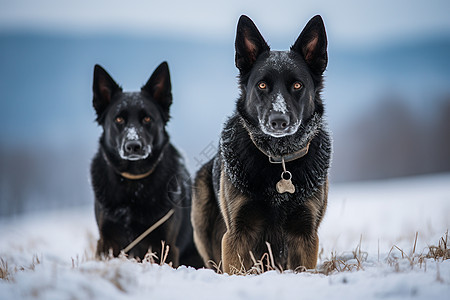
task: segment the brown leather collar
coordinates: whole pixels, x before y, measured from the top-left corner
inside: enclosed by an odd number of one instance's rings
[[[293,161],[297,159],[301,158],[307,154],[309,150],[309,148],[311,141],[309,141],[305,147],[295,152],[288,154],[282,156],[276,157],[271,156],[263,152],[262,149],[258,148],[259,150],[269,157],[269,161],[272,163],[282,163],[283,158],[284,160],[284,162],[288,162]]]
[[[301,158],[307,154],[308,153],[311,140],[309,141],[308,142],[306,146],[295,152],[280,156],[273,156],[268,153],[268,152],[259,147],[255,141],[253,136],[249,129],[245,126],[244,126],[248,133],[251,140],[257,149],[269,158],[270,163],[279,163],[286,162],[293,161],[297,159]]]
[[[155,165],[152,169],[151,168],[148,172],[141,174],[133,174],[126,172],[124,172],[120,173],[121,176],[127,179],[134,180],[139,180],[148,177],[154,170]]]

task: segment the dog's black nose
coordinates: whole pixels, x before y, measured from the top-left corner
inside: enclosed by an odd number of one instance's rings
[[[132,140],[134,141],[127,141],[124,146],[126,154],[137,154],[141,151],[143,146],[141,142],[137,140]]]
[[[287,128],[289,126],[290,122],[290,118],[288,115],[281,113],[276,112],[272,112],[269,116],[269,123],[272,129],[277,130],[283,130]]]

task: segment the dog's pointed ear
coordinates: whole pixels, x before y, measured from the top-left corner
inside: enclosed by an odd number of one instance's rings
[[[320,15],[316,15],[309,21],[290,50],[294,51],[302,55],[306,62],[314,73],[321,74],[325,71],[328,62],[327,49],[327,38],[324,24]]]
[[[94,69],[93,88],[93,106],[96,111],[97,115],[97,122],[100,118],[107,107],[109,105],[114,94],[122,90],[107,72],[99,65],[95,65]]]
[[[172,103],[171,83],[169,70],[168,63],[164,61],[157,67],[145,85],[140,89],[143,91],[148,93],[162,108],[165,115],[164,117],[166,121],[169,119],[169,110]]]
[[[270,48],[253,22],[248,16],[242,15],[238,21],[235,44],[235,61],[236,67],[240,70],[241,74],[247,73],[252,67],[259,55],[267,51],[270,51]]]

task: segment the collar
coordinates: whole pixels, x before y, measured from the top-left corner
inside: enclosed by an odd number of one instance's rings
[[[270,163],[278,163],[294,161],[295,160],[303,157],[308,153],[310,144],[312,139],[307,142],[306,146],[297,151],[280,156],[273,156],[269,154],[269,153],[258,146],[254,139],[253,135],[249,129],[245,124],[245,122],[242,122],[245,128],[248,133],[251,140],[257,149],[269,158]]]
[[[142,174],[133,174],[126,172],[121,172],[120,175],[125,178],[131,180],[139,180],[147,177],[152,173],[153,173],[155,165],[154,167],[147,172]]]
[[[163,147],[162,146],[161,152],[157,159],[149,171],[146,172],[141,174],[134,174],[127,172],[119,172],[112,164],[108,158],[104,151],[103,152],[103,156],[106,161],[109,165],[113,167],[113,168],[116,172],[117,173],[123,177],[130,180],[138,180],[143,179],[147,177],[152,174],[162,159],[164,155],[164,153],[169,143],[170,142],[166,142]]]

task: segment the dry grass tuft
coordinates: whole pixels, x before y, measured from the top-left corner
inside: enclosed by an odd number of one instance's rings
[[[428,246],[421,254],[417,252],[418,233],[416,233],[411,249],[408,253],[396,245],[392,246],[385,261],[389,265],[399,272],[405,269],[412,269],[417,266],[426,268],[427,261],[433,260],[439,262],[450,259],[450,246],[448,233],[448,229],[443,236],[438,241],[437,245]],[[296,273],[305,272],[313,274],[319,273],[329,275],[339,272],[343,272],[364,270],[364,263],[367,262],[368,253],[362,250],[362,236],[359,243],[353,251],[349,252],[345,252],[339,255],[335,252],[331,252],[331,259],[325,259],[322,264],[318,265],[317,269],[308,270],[302,266],[297,267],[294,271]],[[280,265],[276,265],[270,243],[266,243],[267,251],[258,260],[251,251],[250,255],[253,265],[247,269],[240,257],[240,265],[231,268],[231,274],[238,275],[258,275],[270,271],[275,271],[281,274],[285,272]],[[150,249],[142,260],[130,258],[123,252],[119,255],[119,259],[158,265],[162,265],[167,264],[172,267],[172,262],[168,261],[170,247],[162,240],[160,255]],[[34,271],[36,266],[42,263],[38,256],[34,255],[29,266],[14,266],[12,269],[5,258],[0,258],[0,280],[13,281],[15,273],[19,271]],[[78,268],[81,262],[85,262],[91,260],[98,260],[95,256],[95,238],[88,236],[91,247],[84,254],[81,258],[72,259],[72,268]],[[125,290],[121,276],[118,272],[114,278],[110,279],[120,290]],[[222,269],[222,262],[217,263],[209,261],[218,274],[223,274]],[[111,251],[108,255],[99,259],[107,262],[114,258]],[[436,278],[438,281],[442,281],[438,264]],[[323,253],[323,248],[318,256],[322,257]]]
[[[408,254],[399,247],[395,245],[389,251],[386,261],[389,265],[394,267],[398,272],[400,269],[400,264],[404,265],[405,259],[411,267],[411,268],[419,263],[420,267],[427,262],[425,260],[431,258],[435,260],[443,260],[450,259],[450,252],[448,238],[448,230],[444,236],[439,239],[438,246],[428,246],[428,254],[417,253],[416,249],[418,237],[418,233],[416,233],[411,252]],[[308,270],[304,266],[300,266],[293,270],[296,273],[306,272],[313,274],[319,273],[329,275],[339,272],[343,272],[364,270],[364,264],[368,258],[368,253],[362,250],[362,237],[361,235],[359,243],[353,251],[349,252],[345,252],[339,255],[335,252],[331,252],[331,258],[325,260],[315,269]],[[240,265],[231,267],[230,274],[235,275],[258,275],[270,271],[285,272],[281,266],[275,264],[274,258],[270,244],[266,242],[267,250],[258,260],[251,251],[250,255],[253,265],[247,269],[239,256]],[[168,254],[170,250],[169,246],[162,242],[161,260],[156,252],[149,251],[141,262],[162,265],[167,263]],[[223,274],[222,267],[222,262],[217,263],[213,261],[208,261],[218,274]],[[127,258],[127,254],[121,253],[120,258]],[[322,258],[323,252],[323,248],[318,255]],[[113,259],[112,254],[106,260]],[[168,266],[172,266],[172,262],[168,262]],[[379,252],[378,254],[378,262],[379,260]]]
[[[321,273],[322,274],[329,275],[336,272],[340,272],[358,270],[363,270],[363,263],[368,259],[368,252],[362,251],[361,247],[362,237],[359,243],[353,251],[339,255],[334,252],[331,253],[331,258],[325,261],[315,269],[308,269],[303,266],[299,266],[292,271],[295,273],[300,273],[305,272],[313,274]],[[246,269],[241,258],[240,261],[240,265],[231,267],[230,274],[233,275],[258,275],[268,271],[276,271],[283,274],[286,271],[279,265],[275,265],[274,259],[270,243],[266,243],[268,251],[263,254],[260,259],[256,259],[253,253],[250,250],[250,256],[253,263],[253,266],[248,269]],[[217,263],[213,261],[209,261],[210,263],[218,274],[222,274],[222,262]],[[318,255],[323,256],[323,248]]]
[[[387,258],[387,262],[390,266],[394,267],[396,272],[401,272],[401,262],[406,259],[409,263],[410,268],[413,269],[417,264],[421,269],[423,265],[426,272],[426,259],[433,259],[438,262],[443,261],[450,258],[450,250],[448,242],[448,229],[445,234],[440,238],[438,242],[438,246],[428,246],[428,253],[416,253],[416,248],[418,236],[418,232],[416,232],[414,243],[411,253],[409,255],[402,249],[395,245],[391,249],[389,253]],[[440,277],[438,268],[438,278]]]
[[[130,258],[128,254],[127,254],[122,250],[119,254],[117,258],[125,260],[129,260],[138,262],[162,265],[166,264],[172,267],[173,263],[172,261],[167,262],[168,255],[170,251],[170,245],[165,245],[165,241],[161,241],[162,248],[161,255],[161,259],[158,257],[157,252],[153,252],[151,247],[147,252],[142,260],[138,257],[134,258]],[[107,261],[115,259],[111,248],[107,256],[103,255],[99,258],[93,258],[102,261]],[[74,265],[74,263],[71,264]]]
[[[243,275],[241,276],[250,275],[259,275],[269,271],[276,271],[280,273],[280,274],[285,272],[281,265],[276,265],[270,243],[266,242],[267,250],[259,259],[256,259],[252,251],[249,252],[253,265],[248,269],[245,267],[243,261],[239,255],[240,265],[238,266],[231,266],[230,271],[230,275]],[[213,261],[209,261],[209,262],[218,274],[223,274],[222,267],[222,260],[218,264]],[[308,272],[313,273],[317,273],[317,270],[309,270],[302,266],[298,266],[294,271],[295,273]]]
[[[274,260],[273,254],[270,243],[266,242],[266,246],[268,250],[268,252],[264,253],[261,257],[260,259],[256,260],[253,253],[250,250],[250,254],[253,264],[253,265],[250,269],[246,271],[246,274],[238,274],[240,275],[244,275],[249,274],[256,275],[261,274],[268,271],[278,271],[279,273],[283,273],[283,269],[280,265],[276,266]]]
[[[9,276],[11,275],[9,270],[7,261],[6,261],[2,258],[0,258],[0,279],[5,280],[9,280]]]
[[[360,241],[356,248],[352,252],[348,253],[344,253],[340,255],[337,255],[336,252],[331,252],[331,256],[330,260],[325,260],[321,266],[316,270],[320,273],[327,275],[337,272],[354,271],[364,270],[363,265],[364,262],[367,261],[368,253],[362,250],[361,246],[362,244],[362,235]]]
[[[429,246],[429,251],[427,255],[425,256],[428,258],[432,258],[437,261],[440,260],[444,261],[445,260],[450,259],[450,245],[448,242],[448,230],[447,230],[444,236],[440,238],[438,242],[438,246]]]
[[[240,265],[238,266],[230,266],[230,275],[256,275],[261,274],[268,271],[277,271],[281,273],[284,271],[280,266],[275,266],[274,259],[270,243],[266,242],[266,244],[268,251],[263,254],[260,259],[256,259],[252,251],[249,252],[253,265],[248,269],[246,268],[241,257],[239,255]],[[223,274],[222,267],[222,260],[218,263],[211,260],[209,262],[218,274]],[[300,266],[298,270],[303,270]]]
[[[421,253],[416,253],[416,248],[418,237],[418,232],[416,232],[413,247],[409,255],[402,249],[396,245],[392,246],[389,252],[386,260],[388,264],[392,267],[394,267],[396,272],[400,272],[401,269],[400,264],[403,261],[407,260],[411,269],[413,269],[415,265],[419,265],[421,268],[425,261],[426,256]],[[426,269],[426,264],[425,267]]]
[[[171,262],[166,262],[170,250],[170,246],[169,245],[165,245],[165,241],[161,241],[161,250],[162,248],[161,255],[161,259],[158,258],[157,252],[153,252],[150,248],[149,250],[144,257],[142,261],[143,263],[158,264],[161,266],[165,264],[167,264],[172,267],[173,263],[170,261]],[[137,261],[141,261],[138,258]]]
[[[30,265],[26,266],[14,266],[13,270],[9,267],[8,263],[4,258],[0,258],[0,279],[8,281],[10,281],[14,279],[14,274],[20,271],[25,271],[29,270],[34,271],[37,264],[38,265],[42,263],[37,255],[33,255]]]
[[[151,252],[153,251],[149,250],[144,257],[142,261],[144,263],[154,264],[158,264],[157,262],[159,259],[156,252]]]

